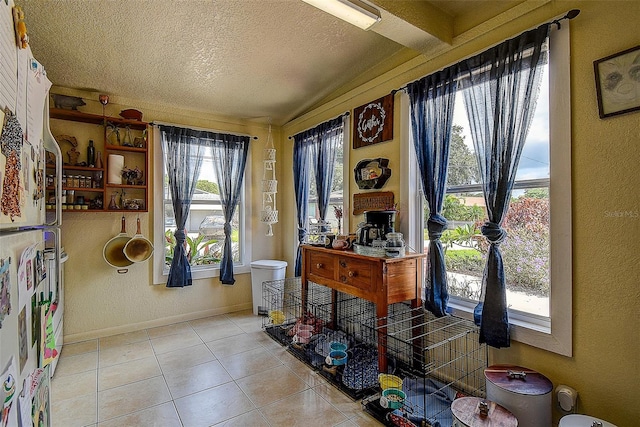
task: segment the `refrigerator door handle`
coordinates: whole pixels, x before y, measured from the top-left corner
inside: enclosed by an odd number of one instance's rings
[[[59,146],[51,132],[49,122],[49,103],[47,99],[45,103],[44,112],[44,120],[45,128],[43,133],[44,147],[47,150],[55,154],[55,178],[54,182],[55,188],[55,216],[51,222],[45,219],[45,225],[59,227],[62,223],[62,206],[61,202],[62,198],[62,173],[63,157]]]

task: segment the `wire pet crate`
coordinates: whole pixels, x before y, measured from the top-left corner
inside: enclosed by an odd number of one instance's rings
[[[322,332],[325,336],[323,350],[327,351],[327,347],[332,342],[339,341],[347,344],[347,359],[345,364],[337,366],[326,362],[318,367],[321,374],[335,386],[353,399],[359,399],[371,393],[377,385],[378,369],[378,352],[375,331],[365,325],[375,321],[375,303],[340,292],[336,292],[335,303],[332,307],[333,318],[332,329],[327,328]],[[316,347],[315,352],[325,354]],[[322,335],[319,340],[323,339]]]
[[[328,381],[354,399],[370,394],[377,384],[378,366],[378,357],[376,331],[367,325],[375,322],[375,305],[368,301],[310,282],[308,284],[306,299],[303,298],[301,281],[298,277],[263,283],[263,305],[268,309],[268,316],[263,319],[264,330],[275,340],[286,346],[292,354],[313,368],[318,370]],[[341,343],[345,348],[346,358],[341,363],[331,359],[331,343]]]
[[[329,315],[330,310],[326,306],[331,304],[331,298],[330,289],[314,284],[308,287],[307,298],[308,303],[306,309],[302,308],[302,291],[300,278],[288,278],[274,281],[267,281],[263,283],[263,305],[267,310],[267,317],[263,317],[263,328],[273,339],[284,345],[296,344],[305,344],[305,334],[297,334],[301,328],[311,331],[311,336],[319,333],[330,320]]]
[[[403,420],[409,421],[418,426],[451,426],[453,421],[450,406],[455,398],[463,396],[485,397],[486,393],[484,370],[487,366],[488,352],[486,345],[479,343],[479,331],[476,325],[470,320],[452,316],[437,318],[421,308],[413,309],[402,302],[389,307],[388,317],[370,325],[377,334],[383,334],[386,355],[389,362],[389,371],[402,380],[402,390],[405,394],[405,399],[399,407],[394,407],[378,393],[362,401],[365,409],[387,425],[396,425]]]

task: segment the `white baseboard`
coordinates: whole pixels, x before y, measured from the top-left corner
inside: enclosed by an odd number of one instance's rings
[[[115,335],[133,332],[145,329],[170,325],[171,324],[194,320],[213,316],[226,314],[249,309],[252,309],[252,303],[250,302],[215,309],[193,312],[142,322],[107,328],[69,335],[64,335],[63,339],[65,344],[73,343]]]

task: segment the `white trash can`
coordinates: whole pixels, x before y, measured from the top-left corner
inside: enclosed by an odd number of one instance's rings
[[[288,262],[275,260],[259,260],[251,262],[252,289],[253,311],[253,315],[266,314],[266,310],[260,310],[263,300],[263,295],[262,288],[263,282],[268,281],[280,280],[285,278],[287,263]]]

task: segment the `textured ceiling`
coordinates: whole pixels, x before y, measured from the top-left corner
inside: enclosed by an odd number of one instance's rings
[[[24,8],[33,55],[46,67],[50,80],[57,86],[89,90],[170,107],[175,107],[240,118],[262,120],[270,117],[275,124],[282,124],[304,113],[319,102],[346,90],[344,86],[370,70],[380,74],[419,54],[431,46],[446,45],[461,27],[479,25],[478,19],[488,19],[523,1],[410,1],[371,0],[388,9],[383,11],[383,21],[367,32],[335,18],[299,0],[107,0],[15,0]],[[431,17],[431,22],[421,19],[422,10]]]

